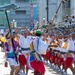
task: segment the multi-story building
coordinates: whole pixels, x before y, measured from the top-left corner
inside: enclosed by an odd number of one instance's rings
[[[17,4],[20,8],[16,10],[12,10],[9,12],[8,13],[10,21],[11,23],[14,19],[17,23],[17,26],[24,25],[29,26],[33,26],[35,22],[39,21],[38,22],[40,27],[42,25],[42,21],[44,17],[45,19],[46,24],[47,22],[47,0],[4,0],[0,0],[0,6],[8,4],[13,3]],[[56,21],[58,22],[63,20],[64,16],[68,14],[70,16],[72,14],[74,14],[75,16],[75,0],[67,0],[67,2],[66,2],[63,4],[62,4],[56,17]],[[48,10],[48,21],[52,20],[52,18],[54,15],[61,1],[62,0],[48,0],[49,1],[48,4],[49,9]],[[7,25],[6,18],[5,19],[5,14],[1,12],[0,13],[0,24],[2,24]]]
[[[17,26],[26,25],[27,26],[33,26],[34,24],[34,20],[35,22],[39,21],[39,17],[38,19],[39,15],[38,14],[39,8],[38,10],[39,5],[38,7],[39,3],[38,5],[38,0],[0,0],[0,6],[1,6],[13,3],[16,4],[18,4],[16,5],[20,7],[20,8],[16,10],[11,10],[8,12],[10,23],[14,21],[18,22],[17,23]],[[6,17],[4,12],[0,12],[0,23],[1,25],[5,25],[6,27],[7,24]],[[34,15],[35,15],[35,16],[34,17]],[[33,25],[31,25],[31,24],[32,24]]]
[[[5,12],[0,11],[0,27],[4,28],[7,24],[7,22]],[[5,5],[10,4],[10,0],[0,0],[0,6],[4,6]],[[10,14],[10,12],[8,12],[8,17]]]
[[[36,17],[36,20],[40,20],[38,18],[38,12],[37,14],[38,10],[38,0],[32,0],[32,3],[31,0],[11,0],[11,3],[13,3],[17,4],[20,8],[14,11],[13,9],[11,12],[10,16],[10,20],[12,23],[13,19],[17,22],[17,26],[26,25],[27,26],[31,26],[31,22],[35,21],[34,20],[34,13]],[[35,10],[35,14],[34,11],[35,4],[37,6]]]
[[[64,4],[62,3],[60,8],[56,17],[56,22],[58,22],[62,21],[65,16],[67,15],[71,16],[72,14],[75,15],[75,0],[63,0],[66,1]],[[59,5],[62,0],[48,0],[50,1],[49,4],[49,20],[51,20],[54,15],[54,14],[58,8]]]

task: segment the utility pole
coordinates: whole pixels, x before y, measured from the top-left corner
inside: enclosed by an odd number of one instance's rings
[[[47,8],[46,6],[47,14],[47,23],[49,20],[49,0],[46,0],[46,2]]]

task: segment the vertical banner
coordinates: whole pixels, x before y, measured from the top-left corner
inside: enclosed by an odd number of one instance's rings
[[[37,8],[35,4],[34,6],[34,22],[36,22],[37,18],[37,9],[35,8]]]
[[[31,3],[30,8],[30,23],[31,21],[30,29],[33,29],[34,27],[34,13],[33,9],[34,11],[34,7],[33,3]]]
[[[37,5],[35,3],[34,8],[34,27],[36,30],[38,26],[37,17]]]

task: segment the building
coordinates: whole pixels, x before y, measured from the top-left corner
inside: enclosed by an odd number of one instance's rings
[[[7,22],[5,12],[0,11],[0,28],[5,28],[3,27],[7,26]],[[0,6],[4,6],[5,5],[10,4],[10,0],[0,0]],[[8,12],[8,17],[10,14],[10,12]]]
[[[62,0],[38,0],[39,1],[39,13],[38,14],[39,14],[39,26],[42,26],[42,20],[43,20],[43,18],[45,18],[45,22],[47,24],[48,21],[52,20],[53,17],[53,18],[55,13],[57,10]],[[55,21],[57,24],[58,22],[62,22],[65,16],[68,15],[71,16],[72,14],[75,15],[75,0],[67,0],[64,4],[62,3],[57,14],[56,18],[55,18]],[[47,1],[49,2],[47,3]],[[48,11],[47,11],[48,8]],[[47,8],[47,7],[49,7]],[[48,5],[47,4],[48,4]]]
[[[0,6],[8,4],[13,3],[17,4],[20,8],[16,10],[12,10],[8,12],[9,17],[10,21],[10,22],[14,22],[14,20],[17,24],[17,26],[25,25],[26,26],[33,28],[34,24],[37,23],[37,20],[39,24],[37,25],[41,26],[44,24],[42,22],[44,18],[45,22],[44,20],[45,24],[47,23],[47,19],[48,17],[48,21],[52,20],[53,17],[61,1],[62,0],[4,0],[0,0]],[[67,0],[67,2],[66,2],[63,4],[62,4],[56,17],[55,22],[59,22],[63,20],[64,16],[68,14],[69,16],[73,14],[75,15],[75,0]],[[6,18],[4,14],[5,13],[0,12],[0,25],[5,25],[6,27],[7,23]],[[48,13],[47,10],[47,1],[48,1]]]
[[[38,15],[39,16],[37,12],[39,11],[38,8],[38,0],[31,0],[33,1],[29,0],[11,0],[11,3],[13,3],[17,4],[20,8],[14,11],[14,10],[11,11],[10,16],[10,20],[12,23],[13,19],[17,22],[17,26],[19,26],[23,25],[24,27],[24,25],[29,27],[32,26],[33,28],[34,24],[34,19],[36,23],[36,21],[39,21]],[[35,10],[34,11],[34,9],[35,9]],[[34,17],[34,15],[35,15],[35,16]]]
[[[66,0],[66,1],[63,5],[63,2],[56,17],[55,22],[61,22],[63,20],[64,16],[68,15],[71,16],[72,14],[75,15],[75,0]],[[51,20],[54,15],[54,14],[56,11],[61,1],[62,0],[49,0],[49,20]]]
[[[2,6],[13,3],[16,4],[18,4],[16,5],[20,7],[20,8],[16,10],[10,10],[8,13],[10,22],[12,25],[14,21],[15,22],[17,23],[17,27],[18,26],[24,25],[29,27],[31,26],[34,26],[34,22],[40,21],[39,20],[38,16],[39,16],[37,12],[39,11],[38,6],[39,8],[38,4],[38,0],[0,0],[0,6]],[[0,12],[0,17],[1,21],[0,19],[0,24],[3,25],[7,26],[7,24],[6,17],[4,12]],[[35,16],[34,17],[34,15],[35,15]]]

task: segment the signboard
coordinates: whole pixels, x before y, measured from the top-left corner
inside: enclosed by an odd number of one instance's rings
[[[37,9],[35,8],[37,8],[35,4],[34,6],[34,22],[38,21],[37,20]]]
[[[33,8],[34,10],[33,3],[31,3],[30,8],[30,21],[31,23],[30,28],[34,26],[34,22],[33,17],[34,19],[34,15]]]
[[[31,2],[30,10],[31,14],[30,12],[30,20],[31,24],[30,27],[31,29],[34,28],[35,23],[36,25],[37,19],[37,6],[32,3]]]

